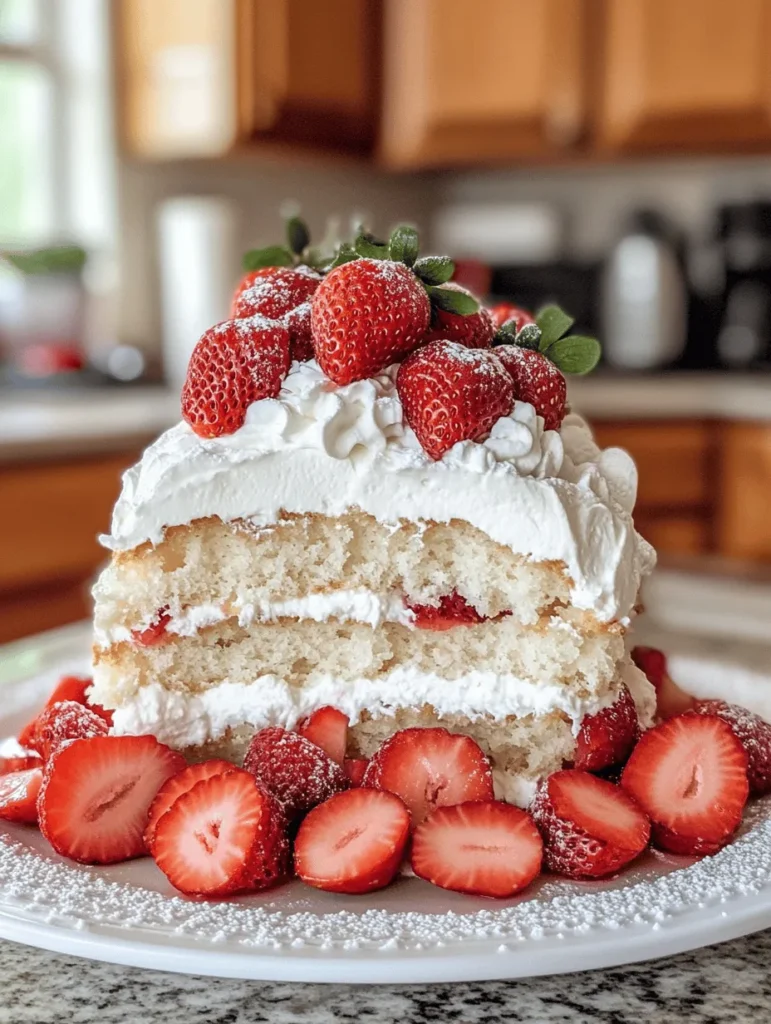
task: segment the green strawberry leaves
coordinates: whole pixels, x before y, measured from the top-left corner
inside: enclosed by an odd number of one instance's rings
[[[360,259],[359,255],[352,245],[346,242],[342,242],[339,247],[335,258],[325,266],[325,270],[331,270],[345,263]]]
[[[429,256],[418,259],[414,264],[413,270],[425,285],[438,286],[450,281],[455,271],[455,264],[449,257],[441,256]]]
[[[597,339],[580,335],[564,336],[574,323],[573,319],[556,305],[550,305],[543,308],[536,316],[536,322],[540,332],[539,350],[545,355],[564,373],[575,375],[584,375],[592,371],[598,363],[601,355],[601,346]]]
[[[243,269],[248,272],[268,267],[279,266],[289,267],[295,265],[295,258],[292,252],[282,246],[275,245],[248,251],[244,256],[242,261]]]
[[[310,244],[310,233],[306,224],[299,216],[293,215],[288,218],[286,222],[286,233],[290,251],[299,257]]]
[[[370,233],[362,231],[354,241],[353,247],[358,256],[378,260],[388,260],[390,256],[388,243],[383,242]]]
[[[426,290],[433,305],[444,311],[464,316],[472,314],[478,311],[480,307],[479,301],[467,292],[449,288],[427,285]]]
[[[537,324],[530,323],[525,325],[516,335],[515,343],[521,347],[537,351],[541,348],[542,333]]]
[[[404,263],[407,267],[412,267],[417,259],[419,251],[419,238],[416,229],[408,225],[399,225],[392,231],[389,241],[389,254],[392,261]]]

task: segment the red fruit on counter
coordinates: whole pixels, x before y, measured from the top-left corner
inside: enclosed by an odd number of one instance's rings
[[[538,415],[543,417],[545,430],[558,430],[565,416],[567,391],[565,377],[551,360],[539,352],[512,344],[505,344],[495,347],[494,352],[510,375],[514,382],[516,399],[533,405]]]
[[[363,894],[382,888],[389,884],[399,869],[410,833],[410,814],[402,801],[391,793],[370,789],[356,788],[338,794],[311,810],[300,826],[295,842],[295,871],[306,884],[325,891],[352,894]]]
[[[427,817],[415,830],[411,851],[411,865],[417,876],[448,890],[495,898],[511,897],[526,888],[540,874],[543,852],[543,842],[532,818],[525,811],[506,803],[493,801],[461,803],[457,805],[440,807]]]
[[[226,321],[206,331],[193,350],[182,392],[182,416],[198,436],[209,438],[233,433],[242,426],[249,405],[263,398],[277,397],[290,365],[290,343],[288,329],[259,315],[248,318]]]
[[[363,786],[387,791],[399,796],[409,808],[414,826],[418,824],[437,808],[472,801],[493,800],[492,772],[489,760],[475,741],[469,737],[451,733],[443,728],[409,728],[396,733],[387,739],[371,759],[363,779]]]
[[[612,783],[584,771],[569,769],[554,773],[540,784],[530,808],[544,841],[545,863],[551,871],[576,879],[601,878],[616,872],[639,856],[648,845],[651,828],[648,818],[639,805],[623,790]]]
[[[407,421],[414,431],[422,447],[432,459],[438,460],[459,441],[476,440],[488,433],[500,417],[511,412],[515,396],[513,381],[495,354],[489,349],[470,349],[456,342],[434,341],[424,346],[410,356],[400,367],[397,376],[397,389]]]
[[[312,334],[316,358],[323,372],[334,382],[341,385],[374,376],[412,351],[422,340],[428,327],[431,313],[428,295],[415,274],[404,264],[378,259],[362,258],[345,263],[332,270],[319,286],[312,299]]]
[[[574,768],[592,772],[623,764],[631,752],[637,740],[639,724],[635,703],[627,687],[622,685],[621,691],[615,702],[593,715],[586,716],[583,720],[577,739],[574,761]]]
[[[741,822],[743,809],[748,797],[747,758],[744,748],[729,724],[715,715],[686,713],[663,722],[644,733],[628,760],[621,777],[621,787],[633,797],[652,820],[653,844],[671,852],[697,855],[715,853],[729,841]]]

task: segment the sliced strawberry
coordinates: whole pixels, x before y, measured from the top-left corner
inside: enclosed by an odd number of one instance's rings
[[[163,641],[167,634],[167,627],[171,619],[168,609],[169,608],[165,607],[158,610],[150,625],[144,629],[140,630],[133,630],[131,633],[131,640],[136,644],[143,647],[150,647],[155,646]]]
[[[230,770],[201,779],[176,799],[157,824],[153,842],[153,855],[158,866],[175,887],[186,894],[216,896],[259,890],[273,885],[286,874],[288,859],[286,821],[278,801],[247,772],[231,765]]]
[[[540,873],[543,850],[542,839],[530,815],[518,808],[506,803],[494,802],[470,802],[438,808],[415,829],[412,845],[411,864],[416,875],[445,889],[482,896],[502,898],[513,896],[528,886]]]
[[[496,329],[499,329],[505,323],[512,320],[515,322],[517,332],[521,330],[526,325],[535,323],[535,319],[530,312],[520,307],[510,303],[505,302],[496,305],[491,308],[490,312]]]
[[[514,383],[495,354],[489,349],[470,349],[456,342],[435,341],[421,347],[403,362],[397,374],[397,389],[406,420],[412,428],[425,452],[434,460],[438,460],[459,441],[478,439],[489,432],[499,418],[510,414],[515,398]]]
[[[653,821],[653,842],[664,849],[695,854],[715,853],[728,841],[740,824],[749,789],[747,774],[747,754],[728,723],[713,714],[696,715],[688,713],[667,720],[644,733],[631,755],[621,776],[621,785],[638,803]]]
[[[85,706],[72,701],[62,701],[47,707],[40,715],[34,737],[32,741],[33,747],[46,762],[62,743],[70,740],[108,735],[109,729],[107,722]]]
[[[242,426],[249,406],[260,399],[277,396],[290,365],[289,331],[282,325],[259,316],[226,321],[206,331],[196,345],[191,356],[182,393],[182,416],[198,436],[210,438],[233,433]]]
[[[657,718],[667,719],[683,713],[694,707],[695,699],[680,689],[671,678],[668,671],[666,655],[659,650],[650,647],[638,646],[632,649],[631,656],[635,664],[646,676],[656,692],[656,700]]]
[[[34,824],[38,821],[37,802],[43,779],[43,770],[39,766],[0,776],[0,819],[19,823]]]
[[[98,736],[92,738],[75,740],[58,748],[47,764],[38,804],[41,830],[56,851],[62,855],[83,863],[115,863],[146,854],[144,834],[150,806],[161,786],[185,767],[184,757],[149,736]]]
[[[489,761],[479,746],[469,737],[453,734],[442,728],[409,728],[396,733],[386,740],[370,761],[363,780],[363,786],[389,791],[400,797],[410,810],[413,822],[416,826],[436,808],[471,801],[493,800],[492,772]]]
[[[0,776],[43,766],[43,761],[41,757],[37,755],[28,755],[26,756],[15,756],[4,758],[0,758]]]
[[[743,707],[718,700],[697,701],[693,710],[698,714],[715,715],[727,723],[744,747],[748,760],[748,780],[751,794],[758,796],[764,795],[771,791],[771,725],[758,715]]]
[[[567,390],[565,377],[549,358],[539,352],[512,344],[506,344],[495,347],[494,351],[512,378],[515,386],[515,395],[518,400],[531,404],[539,415],[543,417],[545,430],[558,430],[564,418],[566,410]]]
[[[145,838],[148,849],[152,852],[155,834],[158,822],[182,794],[189,791],[197,782],[233,769],[234,765],[228,761],[220,759],[214,759],[205,762],[189,765],[162,785],[153,801],[149,811],[147,826],[145,832]]]
[[[244,761],[244,768],[255,776],[283,805],[288,818],[292,819],[348,787],[348,781],[341,766],[333,760],[317,745],[304,737],[278,727],[269,727],[258,732],[251,742]]]
[[[312,302],[312,330],[315,355],[321,369],[331,380],[340,385],[374,376],[412,351],[421,341],[429,325],[430,303],[424,287],[412,271],[403,264],[384,260],[366,258],[344,263],[329,272],[314,294]]]
[[[369,763],[369,759],[363,758],[346,758],[343,763],[343,769],[351,787],[359,787],[363,785],[363,781],[366,770]]]
[[[338,710],[330,706],[324,706],[299,723],[297,730],[299,734],[321,748],[334,761],[342,765],[345,759],[349,721],[347,716]]]
[[[617,786],[584,771],[569,769],[554,773],[540,784],[530,809],[543,837],[545,862],[551,871],[576,879],[600,878],[616,872],[641,854],[649,842],[651,826],[647,816],[629,795]]]
[[[322,280],[317,272],[306,266],[295,267],[267,267],[246,273],[238,286],[232,300],[231,319],[247,318],[257,314],[272,320],[278,320],[300,305],[309,302]]]
[[[577,739],[574,761],[574,768],[590,771],[597,771],[624,763],[635,745],[639,729],[639,722],[635,703],[627,687],[622,685],[620,693],[614,703],[583,719]]]
[[[495,334],[495,325],[490,311],[481,306],[474,314],[462,315],[435,307],[432,312],[431,324],[423,340],[427,342],[435,340],[447,340],[456,342],[470,348],[489,348]],[[448,282],[442,287],[447,290],[458,291],[473,299],[470,291],[455,282]]]
[[[457,592],[440,597],[439,606],[423,605],[407,605],[415,614],[414,626],[418,628],[439,631],[450,629],[458,625],[476,624],[486,621],[486,617],[482,616]]]
[[[92,679],[88,677],[76,676],[64,676],[60,680],[47,700],[43,711],[55,704],[64,701],[72,701],[86,706],[106,721],[108,725],[112,726],[112,713],[99,705],[89,703],[87,695],[92,683]],[[19,744],[26,749],[31,750],[35,749],[35,737],[41,715],[39,715],[26,725],[18,737]]]
[[[325,891],[354,894],[367,893],[388,885],[399,869],[410,832],[410,815],[403,802],[392,794],[371,789],[357,788],[338,794],[312,810],[302,822],[295,841],[295,871],[306,884]]]

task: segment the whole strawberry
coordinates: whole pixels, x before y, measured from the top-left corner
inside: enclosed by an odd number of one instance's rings
[[[317,272],[306,266],[295,267],[273,267],[261,268],[246,274],[237,288],[232,301],[231,318],[237,319],[258,314],[270,319],[278,320],[311,298],[321,282],[321,277]]]
[[[469,315],[463,315],[445,310],[439,307],[434,308],[430,326],[423,340],[428,341],[445,339],[457,342],[471,348],[489,348],[497,329],[490,311],[480,306],[476,312]],[[464,294],[473,300],[473,297],[468,290],[453,282],[447,282],[443,288]]]
[[[558,430],[565,415],[567,391],[565,378],[558,368],[542,353],[512,344],[497,346],[494,352],[513,379],[518,400],[531,404],[539,415],[544,418],[544,427],[548,430]]]
[[[283,326],[259,316],[249,318],[226,321],[206,331],[193,350],[182,392],[182,416],[198,436],[209,438],[233,433],[242,426],[248,406],[259,399],[277,396],[290,365],[290,342],[288,330]]]
[[[428,327],[431,313],[428,295],[414,273],[405,264],[379,259],[361,258],[340,265],[329,273],[313,295],[311,320],[314,351],[320,367],[329,378],[340,385],[373,376],[411,352],[422,339]]]
[[[289,330],[291,359],[295,361],[304,362],[314,358],[311,324],[311,303],[306,301],[283,316],[280,321]]]
[[[534,324],[536,321],[530,312],[522,308],[511,303],[504,302],[493,306],[489,311],[495,325],[496,329],[500,329],[503,324],[513,320],[517,331],[519,331],[528,324]]]
[[[492,350],[468,348],[456,342],[435,340],[416,351],[400,367],[396,382],[405,417],[426,453],[434,460],[438,460],[459,441],[475,440],[488,433],[497,420],[510,412],[515,398],[514,382]]]

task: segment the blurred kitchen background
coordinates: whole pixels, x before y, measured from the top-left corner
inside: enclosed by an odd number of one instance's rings
[[[604,341],[604,364],[591,378],[571,383],[571,402],[591,419],[601,443],[622,445],[636,457],[640,469],[639,528],[659,549],[664,568],[647,597],[663,617],[767,640],[771,618],[771,0],[22,0],[0,0],[0,641],[23,636],[88,615],[87,585],[104,556],[94,537],[107,528],[121,473],[155,435],[178,419],[178,391],[189,353],[202,329],[225,316],[243,250],[281,239],[281,202],[294,199],[319,239],[333,216],[343,231],[358,217],[380,232],[405,219],[420,226],[426,249],[457,257],[460,279],[486,294],[534,307],[555,298]]]

